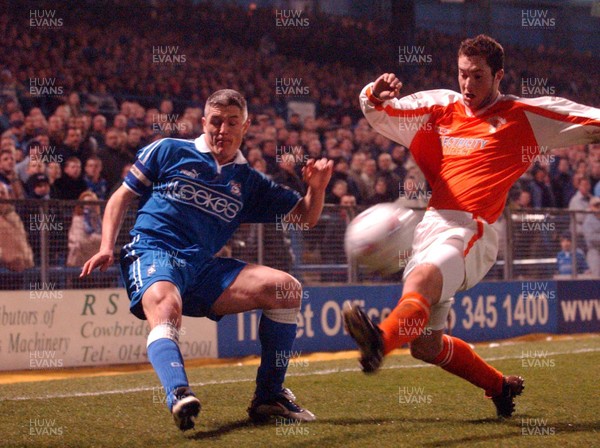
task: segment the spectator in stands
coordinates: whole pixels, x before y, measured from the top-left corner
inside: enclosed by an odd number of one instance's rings
[[[131,127],[127,133],[127,141],[125,147],[126,150],[133,158],[137,152],[141,147],[146,146],[142,139],[143,135],[142,129],[138,127]]]
[[[29,177],[29,178],[26,184],[27,197],[33,199],[50,199],[50,182],[46,174],[42,173],[38,173]]]
[[[323,234],[323,241],[326,242],[326,250],[322,251],[322,260],[324,264],[333,264],[344,265],[347,261],[344,246],[345,229],[350,221],[350,211],[353,211],[357,204],[356,198],[352,195],[346,194],[340,198],[339,207],[332,210],[328,210],[322,215],[322,219],[325,223]],[[341,282],[346,281],[347,277],[346,271],[342,273],[325,273],[321,275],[321,280],[327,282]],[[343,267],[339,270],[345,271]]]
[[[22,151],[25,145],[26,137],[24,129],[24,117],[22,111],[10,113],[9,128],[7,132],[12,135],[17,149]]]
[[[360,192],[358,186],[354,182],[349,174],[349,165],[347,161],[342,156],[334,161],[334,167],[332,175],[327,193],[329,193],[332,187],[336,180],[342,180],[346,182],[347,186],[348,194],[349,194],[355,197],[359,196]]]
[[[81,137],[82,141],[81,148],[82,153],[87,154],[96,154],[98,149],[98,143],[96,139],[91,135],[92,129],[92,120],[90,115],[86,114],[83,114],[75,118],[74,124],[81,132]]]
[[[588,167],[588,161],[584,159],[585,160],[580,160],[576,163],[576,167],[575,171],[576,173],[587,177],[589,176]]]
[[[99,148],[105,146],[105,136],[107,128],[107,120],[104,115],[98,114],[93,117],[92,124],[92,129],[90,135],[96,139]]]
[[[550,186],[548,184],[548,175],[546,169],[537,165],[531,169],[532,179],[529,185],[529,190],[531,191],[533,208],[547,208],[556,206],[556,202]]]
[[[23,199],[25,195],[24,187],[15,170],[16,164],[15,162],[14,151],[10,150],[0,150],[0,183],[5,185],[8,191],[8,197],[15,199]]]
[[[263,158],[267,164],[267,172],[272,175],[277,172],[278,168],[277,163],[277,145],[276,140],[272,139],[266,139],[262,141],[261,147]]]
[[[124,132],[126,132],[127,128],[127,119],[126,115],[122,114],[117,114],[114,118],[113,123],[113,127],[118,130]]]
[[[83,141],[81,129],[74,127],[70,127],[67,132],[64,142],[58,151],[64,161],[68,160],[69,158],[76,157],[80,160],[81,164],[84,164],[88,157],[89,157],[95,153],[91,148],[83,148]]]
[[[359,204],[364,203],[371,194],[368,187],[366,183],[362,177],[362,172],[366,159],[366,155],[362,152],[357,152],[352,155],[350,166],[348,172],[348,176],[356,186],[358,190],[358,194],[355,198]]]
[[[29,168],[30,160],[40,159],[42,155],[42,150],[40,142],[36,140],[32,140],[27,144],[26,155],[24,159],[20,162],[15,165],[15,170],[21,182],[26,183],[29,177],[28,172]]]
[[[75,207],[68,235],[68,249],[67,266],[81,266],[99,250],[101,241],[101,225],[102,219],[99,205],[80,205]],[[97,201],[98,197],[92,191],[85,191],[77,198],[81,201]]]
[[[343,157],[343,152],[341,148],[338,143],[337,139],[333,138],[327,138],[325,144],[325,157],[331,160],[337,160]]]
[[[305,194],[305,187],[303,181],[296,171],[296,163],[294,154],[286,153],[279,157],[280,161],[278,165],[278,170],[273,174],[272,178],[275,182],[288,187],[291,189],[296,191],[303,195]]]
[[[16,212],[13,205],[4,203],[0,203],[0,243],[0,266],[15,272],[21,272],[29,268],[33,267],[33,253],[27,239],[27,235],[22,221]],[[0,182],[0,199],[11,199],[10,193],[6,184]]]
[[[52,147],[57,148],[62,145],[66,135],[64,127],[64,122],[61,116],[54,114],[49,118],[48,123],[48,133],[50,140],[50,144]]]
[[[168,99],[164,99],[163,101],[162,99],[159,109],[161,114],[163,114],[168,115],[173,113],[174,107],[174,106],[172,101]]]
[[[572,275],[572,246],[571,235],[568,233],[563,233],[560,238],[561,251],[557,255],[557,270],[559,275]],[[585,254],[582,249],[578,248],[576,250],[576,259],[577,273],[581,274],[588,270],[588,266],[586,261]]]
[[[100,200],[104,200],[108,199],[108,184],[106,180],[101,177],[102,167],[102,160],[96,155],[92,156],[86,161],[84,171],[84,179],[89,190],[93,192]]]
[[[308,149],[307,151],[310,158],[319,159],[322,157],[322,145],[321,143],[317,138],[310,140],[308,144]]]
[[[388,153],[381,153],[378,157],[377,161],[378,169],[378,176],[386,178],[388,183],[388,188],[390,192],[394,191],[399,192],[404,179],[404,178],[395,173],[397,167],[392,160],[392,156]],[[396,198],[398,197],[396,194]]]
[[[33,159],[29,160],[29,162],[26,173],[26,178],[29,179],[32,175],[39,174],[46,174],[46,165],[40,157]]]
[[[556,256],[556,266],[559,275],[573,275],[573,269],[571,251],[571,236],[568,231],[560,235],[560,251]],[[582,274],[588,270],[588,265],[585,259],[585,252],[579,248],[576,249],[576,259],[577,273]]]
[[[78,199],[81,194],[88,189],[87,185],[82,176],[81,162],[79,158],[75,156],[71,156],[66,161],[64,167],[62,176],[54,181],[53,199],[72,200]]]
[[[365,202],[370,202],[370,198],[375,194],[375,182],[377,175],[377,162],[371,158],[367,158],[364,163],[362,172],[361,176],[367,188],[369,193],[367,197]]]
[[[2,97],[5,98],[1,108],[0,121],[0,132],[3,132],[10,128],[9,122],[11,113],[19,110],[19,105],[16,99],[16,91],[14,95],[7,95],[3,94]],[[6,84],[4,84],[4,77],[0,74],[0,89],[1,87],[3,92]],[[12,73],[10,76],[12,77]]]
[[[593,197],[590,201],[589,211],[595,212],[585,216],[583,223],[583,233],[587,247],[587,261],[592,275],[597,278],[600,277],[600,197]]]
[[[374,189],[375,193],[370,197],[368,201],[368,205],[374,205],[380,203],[390,202],[394,202],[398,197],[398,187],[394,190],[390,190],[390,184],[388,178],[385,176],[378,175],[375,181]]]
[[[124,166],[133,162],[133,160],[130,154],[122,149],[124,144],[124,143],[121,139],[119,130],[115,128],[112,128],[107,131],[106,136],[105,146],[98,151],[98,155],[102,161],[103,167],[102,177],[107,180],[109,189],[112,189],[119,181]]]
[[[80,97],[77,92],[71,92],[67,98],[66,104],[70,111],[70,115],[73,117],[77,117],[82,114],[82,110]]]
[[[403,180],[407,173],[405,165],[408,159],[409,152],[403,145],[395,144],[392,149],[391,154],[392,161],[396,167],[394,172]]]
[[[262,159],[262,152],[259,147],[254,147],[250,149],[249,148],[246,154],[246,159],[251,166],[252,166],[255,160]]]
[[[83,114],[85,115],[86,114],[92,117],[96,116],[99,112],[99,108],[100,104],[98,98],[93,95],[88,95],[85,100],[85,105],[83,109]]]
[[[348,194],[348,185],[346,181],[342,179],[337,179],[333,184],[330,193],[326,195],[325,203],[330,204],[339,204],[342,197]]]
[[[60,163],[52,161],[47,164],[46,171],[50,184],[51,188],[54,185],[55,181],[61,177],[62,175],[62,170],[60,164]]]
[[[552,180],[552,189],[556,202],[556,206],[560,208],[568,208],[570,199],[575,195],[576,190],[573,185],[569,162],[567,158],[560,158],[557,164],[557,171]]]
[[[529,190],[522,190],[519,194],[519,196],[516,204],[518,209],[528,209],[532,207],[531,199],[531,194]]]
[[[591,191],[593,191],[594,196],[600,197],[600,159],[592,162],[591,169],[591,174],[590,178],[591,184]]]
[[[590,205],[590,199],[592,198],[590,181],[588,177],[581,177],[577,186],[577,191],[571,199],[569,203],[569,210],[574,211],[585,211],[589,209]],[[576,213],[577,230],[578,234],[582,231],[581,228],[585,215],[581,213]]]
[[[267,173],[267,166],[266,161],[262,158],[258,158],[260,159],[256,159],[251,163],[252,168],[264,174],[266,177],[271,178],[271,177],[272,176]]]

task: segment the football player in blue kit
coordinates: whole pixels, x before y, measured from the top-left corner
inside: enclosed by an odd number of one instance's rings
[[[167,395],[167,404],[180,430],[192,429],[201,406],[189,386],[178,341],[182,315],[219,320],[222,316],[257,309],[263,310],[259,326],[259,338],[262,348],[261,361],[257,374],[255,394],[248,409],[252,421],[263,422],[275,415],[307,422],[316,419],[311,412],[299,406],[290,390],[283,387],[287,363],[277,359],[290,354],[296,333],[296,317],[300,308],[302,292],[300,283],[287,273],[264,266],[213,256],[228,240],[242,222],[265,223],[281,220],[315,226],[323,209],[325,189],[331,177],[333,163],[325,159],[309,160],[303,170],[303,178],[307,185],[306,195],[281,187],[250,167],[239,149],[250,124],[245,98],[237,91],[225,89],[213,93],[206,102],[202,135],[193,141],[168,138],[159,140],[139,150],[135,163],[119,189],[111,196],[104,213],[101,249],[83,267],[81,277],[88,275],[97,267],[103,272],[114,262],[113,249],[123,218],[131,202],[139,197],[139,205],[131,241],[121,250],[120,267],[130,300],[130,311],[140,319],[147,319],[150,327],[147,343],[148,357]],[[282,286],[295,292],[282,300],[276,289]]]

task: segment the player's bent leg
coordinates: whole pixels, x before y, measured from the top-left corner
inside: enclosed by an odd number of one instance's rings
[[[298,309],[302,298],[302,286],[294,277],[285,272],[264,266],[253,264],[247,264],[240,272],[232,283],[213,304],[211,311],[217,315],[235,314],[256,309]]]
[[[237,313],[254,309],[263,309],[259,326],[259,339],[261,343],[261,362],[257,372],[256,391],[248,410],[250,418],[256,422],[264,422],[275,416],[303,421],[315,421],[315,415],[298,405],[292,392],[283,385],[296,334],[296,321],[302,298],[302,286],[295,278],[284,272],[263,266],[249,264],[243,268],[234,281],[214,303],[211,311],[217,315]]]
[[[408,343],[418,337],[429,320],[430,307],[439,301],[442,288],[442,276],[438,267],[431,264],[423,264],[417,266],[411,271],[405,283],[404,292],[397,305],[378,328],[359,306],[354,306],[343,310],[345,328],[358,345],[361,354],[360,361],[365,373],[376,372],[382,364],[384,355],[406,343]]]
[[[148,336],[147,345],[148,357],[161,382],[166,395],[167,405],[173,416],[176,425],[182,430],[193,429],[195,419],[199,413],[201,406],[199,401],[191,391],[185,370],[183,358],[179,348],[179,331],[181,324],[181,316],[182,302],[177,288],[173,283],[166,281],[158,281],[150,286],[145,292],[142,299],[143,310],[149,322],[151,330]]]
[[[431,330],[426,332],[411,343],[411,352],[412,356],[425,362],[440,366],[445,370],[462,378],[483,389],[487,397],[491,398],[496,406],[498,417],[510,417],[514,410],[514,397],[520,394],[524,388],[524,381],[521,377],[513,376],[506,376],[485,362],[468,344],[460,339],[443,334],[443,330]]]
[[[382,323],[380,327],[383,332],[384,355],[419,337],[422,331],[429,321],[431,307],[439,302],[442,291],[443,279],[440,267],[426,262],[415,267],[406,278],[403,289],[403,294],[397,305]]]

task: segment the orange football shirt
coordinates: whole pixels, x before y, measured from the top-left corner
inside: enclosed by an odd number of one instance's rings
[[[473,113],[463,103],[461,94],[448,90],[423,91],[403,98],[383,102],[372,96],[372,83],[364,88],[360,96],[361,107],[366,118],[377,132],[407,147],[433,189],[429,205],[434,208],[466,211],[493,223],[502,212],[509,190],[514,183],[540,155],[550,156],[549,149],[591,142],[600,138],[600,109],[587,107],[559,97],[522,98],[500,94],[492,104]]]

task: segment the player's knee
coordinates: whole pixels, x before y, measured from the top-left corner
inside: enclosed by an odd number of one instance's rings
[[[178,327],[179,326],[182,312],[182,304],[177,292],[168,290],[164,288],[155,288],[157,289],[147,291],[142,300],[144,312],[151,326],[169,322]]]
[[[432,305],[436,303],[440,300],[443,282],[443,278],[440,270],[437,266],[430,264],[423,264],[417,266],[409,275],[405,283],[404,291],[414,291],[420,293],[429,300]]]
[[[302,296],[302,286],[300,282],[292,276],[284,272],[280,272],[270,280],[266,286],[267,290],[266,297],[270,297],[270,308],[300,308]]]

